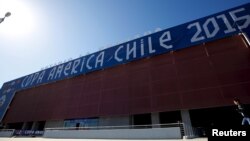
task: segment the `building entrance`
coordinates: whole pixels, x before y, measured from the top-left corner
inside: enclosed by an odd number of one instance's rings
[[[202,109],[190,110],[190,116],[193,128],[198,129],[199,130],[197,130],[201,136],[207,136],[207,129],[213,127],[228,127],[241,126],[242,116],[236,111],[236,107],[234,106],[229,106],[225,107],[221,107],[213,108]],[[246,109],[249,109],[249,105],[246,106]]]

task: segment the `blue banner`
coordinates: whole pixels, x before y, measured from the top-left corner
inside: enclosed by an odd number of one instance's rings
[[[42,136],[44,133],[44,131],[34,130],[15,130],[14,134],[12,135],[15,136]]]
[[[111,67],[126,63],[143,58],[157,55],[189,47],[203,43],[227,37],[240,33],[246,33],[250,38],[250,4],[247,4],[228,10],[190,22],[154,33],[146,36],[123,43],[104,50],[93,53],[53,67],[22,77],[4,84],[0,92],[0,121],[2,120],[9,105],[17,91],[57,81],[76,76]]]

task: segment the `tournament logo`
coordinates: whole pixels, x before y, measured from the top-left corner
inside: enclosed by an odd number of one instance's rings
[[[6,95],[2,95],[4,96],[0,97],[0,109],[4,103],[6,99]]]

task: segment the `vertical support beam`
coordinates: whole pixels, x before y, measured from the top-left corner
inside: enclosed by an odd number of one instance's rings
[[[194,136],[193,128],[191,123],[189,111],[187,110],[181,110],[181,112],[182,122],[184,123],[183,127],[184,125],[184,130],[185,138],[193,138]]]
[[[159,126],[160,122],[159,113],[151,113],[151,121],[153,126],[151,127],[156,128],[160,128],[160,124]]]
[[[36,130],[38,126],[39,123],[37,122],[33,122],[31,130]]]
[[[22,126],[21,130],[26,130],[27,126],[28,123],[26,122],[24,122]]]
[[[3,129],[9,129],[8,126],[8,124],[6,122],[3,126]]]
[[[130,115],[130,124],[133,129],[132,125],[133,127],[134,124],[134,116],[132,115]]]

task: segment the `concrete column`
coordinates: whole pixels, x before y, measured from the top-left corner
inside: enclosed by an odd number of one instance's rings
[[[39,123],[37,122],[33,122],[31,130],[36,130],[38,126]]]
[[[193,138],[194,136],[193,128],[191,123],[189,111],[187,110],[181,110],[182,123],[183,122],[184,123],[183,127],[184,125],[184,133],[187,139],[188,138]]]
[[[22,130],[26,130],[27,126],[28,123],[26,122],[24,122],[22,128]]]
[[[134,117],[135,116],[131,115],[130,115],[129,119],[130,117],[130,121],[129,125],[134,125]]]
[[[9,129],[9,124],[6,123],[4,126],[4,129]]]
[[[33,126],[33,123],[31,122],[24,122],[21,129],[24,130],[31,130],[30,124],[31,125],[32,124]]]
[[[160,122],[159,113],[151,113],[151,119],[152,125],[155,125],[151,127],[155,128],[160,128],[160,124],[159,126]]]

